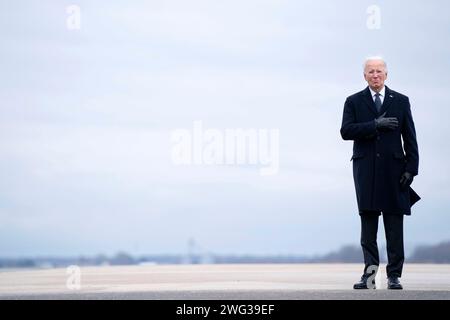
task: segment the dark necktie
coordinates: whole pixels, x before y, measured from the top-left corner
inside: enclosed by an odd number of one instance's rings
[[[375,105],[378,113],[380,112],[382,104],[380,97],[380,95],[381,94],[377,93],[375,95]]]

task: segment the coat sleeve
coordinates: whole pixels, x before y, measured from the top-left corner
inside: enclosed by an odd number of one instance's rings
[[[344,109],[343,113],[342,124],[340,131],[341,135],[344,140],[356,140],[373,139],[378,134],[374,120],[366,122],[356,122],[354,104],[351,99],[347,98],[344,105]]]
[[[418,174],[419,159],[418,146],[417,142],[416,135],[415,127],[412,115],[409,99],[407,101],[405,121],[403,123],[401,132],[403,140],[407,163],[406,167],[406,171],[414,175],[414,176]]]

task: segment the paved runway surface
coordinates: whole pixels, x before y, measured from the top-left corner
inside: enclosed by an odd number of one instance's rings
[[[247,300],[260,299],[269,300],[290,299],[443,299],[450,300],[450,265],[420,264],[405,264],[402,280],[405,291],[386,290],[385,266],[381,266],[381,271],[378,277],[376,290],[352,290],[352,284],[360,278],[362,265],[358,264],[241,264],[213,265],[161,265],[80,267],[80,288],[76,289],[76,274],[67,273],[66,269],[0,270],[0,299],[162,299],[166,300],[177,299]]]

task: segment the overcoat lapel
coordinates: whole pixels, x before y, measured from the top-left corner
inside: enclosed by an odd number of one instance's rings
[[[372,96],[369,87],[368,87],[364,90],[363,95],[363,100],[368,107],[375,116],[378,116],[378,112],[377,112],[375,104],[372,98]]]
[[[385,113],[394,100],[395,96],[390,89],[386,86],[385,87],[385,97],[383,103],[381,107],[380,114],[381,114]]]

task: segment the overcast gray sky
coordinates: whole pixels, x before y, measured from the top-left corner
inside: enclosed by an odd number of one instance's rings
[[[411,97],[421,159],[419,173],[412,186],[424,199],[413,207],[413,214],[405,220],[405,239],[407,250],[418,244],[450,240],[450,172],[448,163],[450,156],[450,81],[447,73],[450,69],[450,4],[446,1],[399,1],[189,0],[150,0],[143,1],[0,1],[0,256],[110,254],[123,250],[133,254],[158,253],[185,253],[189,237],[195,238],[203,250],[214,253],[293,254],[325,253],[346,244],[358,244],[360,231],[350,160],[352,143],[341,139],[339,132],[345,97],[366,87],[362,74],[363,59],[370,55],[384,55],[389,67],[387,86]],[[278,129],[280,133],[280,167],[277,175],[261,176],[255,165],[175,166],[171,158],[171,132],[180,128],[191,130],[196,119],[205,127],[223,131],[227,128]],[[68,29],[66,20],[73,16],[65,10],[71,3],[80,7],[81,29]],[[381,11],[380,29],[368,29],[369,5],[377,5]],[[380,222],[380,243],[385,236]]]

